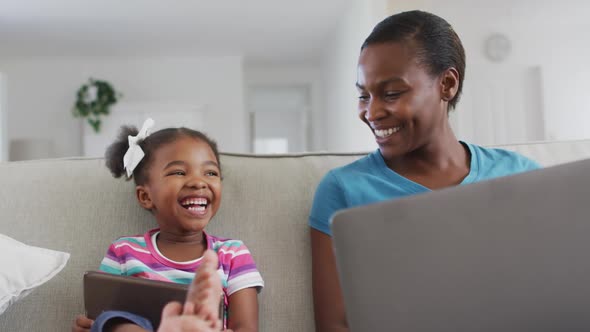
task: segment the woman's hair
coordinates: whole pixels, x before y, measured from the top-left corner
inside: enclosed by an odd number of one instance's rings
[[[145,153],[144,157],[134,170],[132,177],[137,185],[141,185],[146,183],[148,179],[147,173],[152,162],[154,153],[157,149],[166,144],[171,143],[180,138],[184,137],[188,137],[203,141],[209,145],[215,155],[217,163],[221,167],[219,155],[216,142],[203,133],[192,129],[182,127],[180,128],[168,128],[157,131],[153,133],[138,144]],[[124,169],[123,158],[129,147],[128,140],[129,135],[136,136],[139,132],[137,128],[132,126],[122,126],[116,140],[107,149],[105,156],[105,162],[114,177],[118,178],[126,174],[126,170]]]
[[[454,108],[459,100],[462,90],[465,74],[466,58],[464,48],[459,37],[450,24],[442,18],[430,13],[415,10],[393,15],[378,23],[362,45],[361,51],[368,46],[383,43],[412,41],[416,43],[416,53],[419,63],[426,66],[431,75],[439,75],[451,67],[457,69],[459,76],[459,84],[457,93],[449,103],[450,108]]]

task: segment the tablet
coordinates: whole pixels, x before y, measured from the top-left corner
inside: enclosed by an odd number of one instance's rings
[[[124,311],[139,315],[151,321],[155,329],[159,326],[162,310],[165,305],[172,301],[184,303],[189,285],[178,284],[169,282],[152,280],[136,277],[116,275],[98,271],[87,271],[84,275],[83,283],[84,289],[84,303],[87,317],[94,320],[102,311],[117,310]]]

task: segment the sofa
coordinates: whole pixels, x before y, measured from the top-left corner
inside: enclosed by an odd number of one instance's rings
[[[0,331],[68,331],[75,315],[83,312],[82,275],[87,270],[96,269],[111,241],[122,235],[140,234],[155,226],[153,219],[135,201],[132,182],[112,178],[102,159],[70,158],[62,159],[0,163],[0,233],[31,245],[70,253],[71,257],[65,268],[53,278],[13,305],[0,318]],[[208,227],[210,233],[243,240],[251,250],[266,283],[260,297],[260,331],[314,331],[311,285],[310,245],[307,218],[316,185],[329,169],[348,163],[366,154],[311,153],[307,154],[262,156],[258,155],[222,154],[223,196],[221,209]],[[538,143],[503,146],[508,149],[517,151],[547,166],[590,157],[590,140]]]

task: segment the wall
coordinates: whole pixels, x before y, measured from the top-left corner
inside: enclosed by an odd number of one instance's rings
[[[248,89],[259,86],[270,87],[268,86],[287,87],[291,87],[296,86],[307,87],[310,93],[311,102],[309,112],[309,118],[308,149],[311,151],[316,151],[325,150],[323,127],[324,119],[324,91],[322,83],[322,72],[319,65],[312,64],[275,65],[244,64],[244,77],[246,93],[246,104],[248,104]]]
[[[386,2],[378,0],[352,0],[348,11],[341,21],[334,35],[326,45],[322,59],[323,85],[325,93],[324,110],[321,129],[324,139],[323,148],[330,151],[365,151],[375,149],[377,146],[369,129],[357,117],[358,94],[355,87],[357,61],[361,45],[372,29],[374,25],[386,16]]]
[[[481,2],[475,5],[471,1],[453,0],[443,2],[432,0],[390,0],[388,8],[391,13],[415,9],[430,11],[444,18],[452,24],[462,40],[467,53],[467,69],[465,83],[465,102],[470,98],[469,93],[476,90],[485,91],[486,77],[479,74],[489,72],[514,72],[513,68],[520,70],[534,69],[539,71],[540,97],[535,115],[542,120],[545,140],[560,140],[590,138],[590,96],[587,92],[588,88],[587,79],[590,75],[590,64],[586,61],[590,56],[590,45],[587,34],[590,29],[590,23],[587,19],[590,14],[590,2],[567,0],[557,2],[525,0],[489,2]],[[493,63],[484,56],[484,41],[491,33],[503,33],[511,40],[512,50],[509,56],[503,63]],[[459,103],[456,117],[470,117],[479,122],[487,116],[483,113],[477,103]],[[482,143],[507,143],[505,142],[490,142],[465,130],[458,135]],[[501,78],[505,82],[515,79],[509,74]],[[517,113],[522,110],[515,106],[507,112]],[[515,133],[514,137],[520,137]]]
[[[325,94],[324,130],[325,148],[334,151],[353,151],[373,149],[376,145],[368,129],[356,117],[357,92],[354,86],[358,53],[363,40],[378,21],[391,14],[407,10],[420,9],[433,12],[449,21],[460,35],[467,52],[467,69],[463,101],[451,117],[451,122],[460,138],[482,144],[513,143],[531,139],[560,140],[590,138],[590,96],[587,92],[587,79],[590,75],[590,64],[586,61],[590,56],[590,45],[587,41],[587,33],[590,29],[590,2],[567,0],[559,2],[525,0],[488,2],[481,1],[451,0],[442,2],[437,0],[389,0],[383,1],[351,1],[349,12],[343,18],[331,42],[327,44],[322,62]],[[505,87],[504,96],[515,97],[524,94],[530,103],[522,109],[515,105],[523,100],[496,101],[491,95],[491,103],[485,104],[478,96],[485,93],[490,79],[498,79],[500,72],[513,72],[512,67],[523,75],[518,81],[530,80],[539,87],[522,87],[522,92],[511,93],[509,84],[502,84],[515,79],[510,74],[499,78],[501,82],[494,82],[496,87]],[[503,63],[492,63],[484,55],[484,41],[491,33],[505,33],[512,42],[512,53]],[[488,110],[502,104],[514,106],[493,116],[502,118],[503,123],[499,124],[489,121]],[[526,136],[516,130],[522,126],[522,121],[532,121],[543,128],[526,128],[533,134]],[[522,113],[511,117],[512,112]],[[521,123],[511,123],[518,118]]]
[[[4,76],[0,71],[0,162],[8,160],[8,139],[6,121],[6,111],[5,102],[6,98],[5,91],[5,83]]]
[[[241,56],[226,56],[226,57],[106,58],[40,58],[0,59],[0,72],[5,73],[7,92],[7,123],[10,123],[7,134],[9,139],[20,138],[46,138],[54,140],[56,157],[76,156],[81,154],[81,120],[72,117],[71,110],[77,89],[90,77],[107,80],[113,84],[116,89],[124,94],[124,100],[130,102],[171,102],[206,105],[207,113],[206,118],[207,132],[218,141],[222,151],[243,152],[247,150],[247,122],[243,104],[243,71]]]

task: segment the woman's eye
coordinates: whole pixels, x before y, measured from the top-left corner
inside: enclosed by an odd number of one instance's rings
[[[207,171],[206,174],[208,176],[218,176],[218,172],[214,171]]]
[[[168,175],[173,175],[184,176],[186,173],[183,171],[175,171],[173,172],[172,172]]]
[[[396,99],[400,97],[401,93],[399,92],[387,92],[386,94],[385,92],[385,97],[389,99]]]
[[[359,101],[363,102],[368,100],[369,98],[369,96],[365,95],[359,95],[358,100],[359,98]]]

